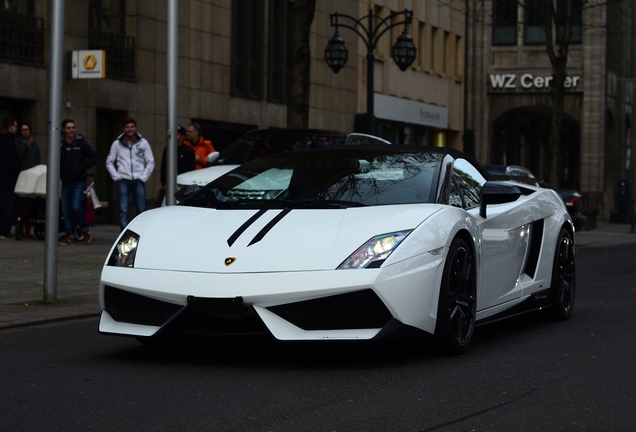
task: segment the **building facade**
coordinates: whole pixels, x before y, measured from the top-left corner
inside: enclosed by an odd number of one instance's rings
[[[393,140],[407,143],[461,146],[464,94],[464,14],[461,1],[437,3],[412,0],[363,0],[349,1],[317,0],[310,38],[311,60],[311,82],[308,127],[346,132],[361,128],[359,120],[366,118],[366,47],[353,31],[340,29],[349,51],[349,63],[335,75],[324,62],[324,49],[333,33],[329,16],[336,11],[356,18],[372,14],[382,19],[405,9],[413,10],[413,23],[407,27],[419,52],[415,61],[404,73],[398,69],[391,58],[390,48],[403,28],[390,29],[378,42],[374,64],[375,133]],[[246,130],[255,128],[286,127],[286,80],[289,38],[289,22],[293,0],[183,0],[179,2],[178,33],[178,123],[199,122],[205,135],[220,151]],[[116,208],[115,189],[103,165],[111,143],[122,130],[122,120],[129,117],[137,119],[138,129],[151,143],[157,163],[168,140],[166,94],[167,1],[111,0],[65,0],[63,53],[81,50],[104,50],[106,54],[106,76],[102,79],[72,79],[70,61],[65,63],[60,117],[75,119],[78,132],[84,135],[97,151],[99,158],[95,171],[97,189],[102,200],[110,203],[109,219],[115,220]],[[42,161],[47,161],[51,6],[47,0],[17,0],[0,5],[0,115],[31,123],[37,139],[43,147]],[[159,176],[156,172],[147,185],[149,198],[159,189]]]
[[[634,12],[629,1],[617,0],[613,1],[575,0],[572,24],[572,38],[569,48],[564,116],[561,126],[561,144],[558,155],[559,178],[549,178],[550,165],[548,147],[551,113],[550,83],[552,70],[545,44],[546,33],[538,17],[542,0],[528,0],[510,1],[470,1],[467,13],[468,30],[467,67],[471,72],[467,81],[466,130],[474,133],[477,158],[484,163],[522,165],[532,170],[537,177],[548,180],[553,186],[582,190],[584,198],[583,206],[592,213],[598,212],[600,217],[626,221],[630,216],[631,184],[634,178],[631,162],[631,110],[633,95],[634,58],[632,53]],[[555,1],[558,14],[566,2]],[[554,31],[558,38],[560,28]]]

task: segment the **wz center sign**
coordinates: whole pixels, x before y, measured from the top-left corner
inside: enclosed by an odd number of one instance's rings
[[[548,89],[552,80],[552,76],[539,76],[528,73],[519,75],[515,74],[490,74],[489,78],[492,89],[515,90],[519,88],[526,90],[537,90]],[[566,89],[575,89],[579,87],[581,83],[580,76],[567,76],[564,85]]]

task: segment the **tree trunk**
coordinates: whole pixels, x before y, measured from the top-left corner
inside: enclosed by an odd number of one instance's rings
[[[290,68],[287,80],[287,128],[308,128],[309,122],[309,102],[311,54],[309,43],[310,30],[314,17],[316,0],[295,0],[293,4],[291,39],[291,49]]]
[[[567,74],[567,65],[571,35],[572,13],[572,0],[566,0],[563,32],[555,38],[554,31],[559,25],[559,18],[555,9],[555,2],[551,0],[544,0],[545,12],[546,47],[553,73],[550,85],[551,91],[552,110],[549,149],[550,164],[548,181],[558,188],[561,179],[559,167],[559,159],[561,143],[561,125],[563,117],[565,90],[565,81]]]
[[[551,84],[551,93],[552,107],[549,149],[550,161],[550,166],[548,182],[555,186],[559,187],[561,179],[559,165],[559,160],[561,144],[561,126],[563,117],[565,90],[564,84],[566,75],[565,70],[561,71],[555,70]]]

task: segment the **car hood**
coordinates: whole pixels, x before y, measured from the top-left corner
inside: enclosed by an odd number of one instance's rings
[[[334,270],[355,251],[373,236],[415,228],[424,220],[440,209],[439,205],[425,204],[339,209],[316,209],[222,210],[177,206],[172,206],[145,212],[135,218],[127,228],[138,234],[140,238],[134,266],[139,269],[157,269],[177,271],[233,273],[323,270]],[[227,259],[234,261],[228,266]]]
[[[194,184],[201,186],[204,186],[213,180],[230,171],[237,167],[238,165],[229,165],[216,165],[209,167],[183,173],[177,176],[177,184],[188,186]]]

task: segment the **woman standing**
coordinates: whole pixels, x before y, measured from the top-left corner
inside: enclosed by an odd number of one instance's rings
[[[16,140],[16,145],[20,162],[20,171],[28,169],[40,164],[40,146],[33,138],[30,125],[25,122],[20,126],[20,135]]]
[[[19,131],[20,135],[16,139],[16,147],[19,159],[20,171],[28,169],[40,164],[40,147],[33,137],[30,124],[25,122],[21,124]],[[31,212],[36,210],[37,202],[34,198],[19,198],[18,214],[20,219],[24,221],[22,225],[23,229],[23,233],[16,233],[16,238],[22,237],[27,238],[33,237],[32,230],[32,226],[28,219]]]

